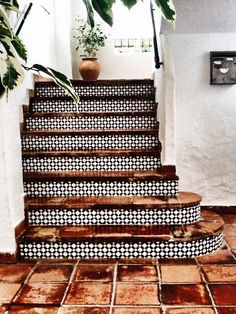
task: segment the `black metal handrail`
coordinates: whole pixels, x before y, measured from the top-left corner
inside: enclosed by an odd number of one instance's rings
[[[31,3],[30,2],[24,14],[23,15],[22,19],[16,31],[16,35],[18,36],[22,28],[29,13],[31,9],[33,4]]]
[[[151,17],[153,29],[153,40],[154,54],[155,68],[158,70],[163,63],[164,62],[160,62],[158,47],[156,32],[155,20],[154,15],[154,10],[152,0],[150,0],[150,7]]]

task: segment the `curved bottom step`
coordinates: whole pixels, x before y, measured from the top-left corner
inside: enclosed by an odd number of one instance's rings
[[[220,216],[211,212],[206,211],[202,213],[202,220],[194,224],[183,226],[95,226],[72,227],[70,226],[64,227],[49,227],[45,228],[39,227],[32,227],[28,228],[19,241],[19,246],[20,258],[31,259],[36,259],[47,258],[58,259],[68,258],[72,259],[85,258],[154,258],[192,258],[208,254],[216,250],[222,245],[223,239],[223,221]]]

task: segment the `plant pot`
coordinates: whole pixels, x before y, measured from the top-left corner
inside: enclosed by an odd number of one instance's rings
[[[100,73],[101,68],[98,62],[97,63],[97,58],[82,58],[82,61],[79,66],[79,71],[84,81],[96,81]]]

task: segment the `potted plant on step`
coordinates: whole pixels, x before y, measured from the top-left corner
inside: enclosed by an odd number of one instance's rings
[[[102,30],[100,24],[95,24],[92,28],[85,20],[77,18],[78,27],[74,28],[76,32],[76,36],[72,36],[79,42],[75,50],[81,49],[82,55],[81,53],[82,61],[79,66],[79,71],[84,81],[96,81],[99,75],[101,70],[100,65],[97,60],[97,56],[100,48],[105,46],[105,41],[107,38],[106,34]]]

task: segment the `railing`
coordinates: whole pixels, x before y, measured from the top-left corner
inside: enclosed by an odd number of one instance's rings
[[[152,22],[153,30],[153,44],[154,52],[155,68],[158,70],[163,63],[164,62],[160,62],[158,47],[156,32],[155,20],[154,15],[154,10],[152,0],[150,0],[150,9]]]

